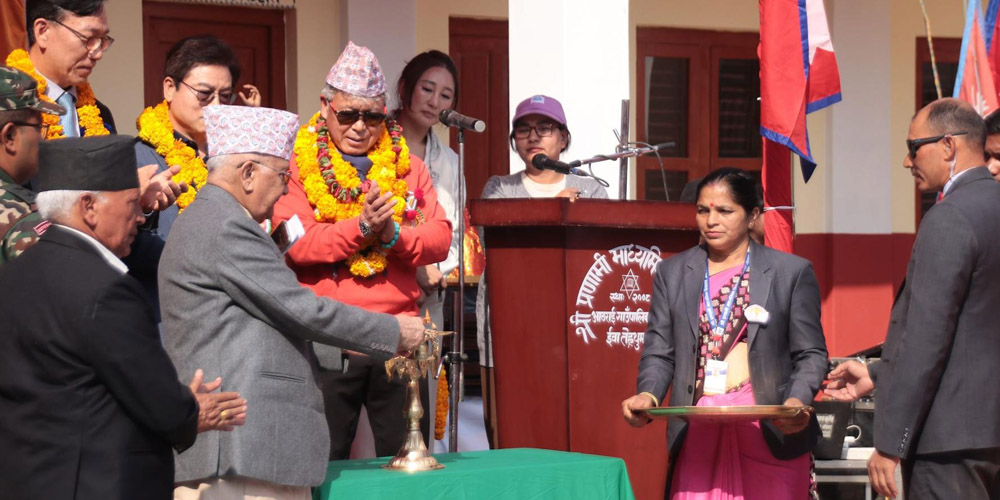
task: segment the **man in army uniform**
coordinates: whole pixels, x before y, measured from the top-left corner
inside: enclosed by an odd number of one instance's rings
[[[0,65],[0,266],[21,253],[37,241],[48,225],[37,213],[35,203],[35,193],[21,185],[36,176],[38,169],[38,145],[47,132],[47,126],[42,123],[42,113],[61,115],[66,111],[60,105],[43,101],[39,96],[36,82],[31,76],[16,69]]]

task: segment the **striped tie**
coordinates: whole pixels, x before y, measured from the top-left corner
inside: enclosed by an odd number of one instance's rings
[[[78,119],[76,109],[74,96],[69,92],[64,92],[56,101],[66,109],[66,113],[60,117],[60,122],[63,128],[63,133],[64,137],[78,137]]]

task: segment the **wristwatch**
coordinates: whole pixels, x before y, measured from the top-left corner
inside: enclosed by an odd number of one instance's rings
[[[372,229],[371,225],[364,221],[359,219],[359,228],[361,233],[364,238],[370,238],[374,233],[373,229]]]

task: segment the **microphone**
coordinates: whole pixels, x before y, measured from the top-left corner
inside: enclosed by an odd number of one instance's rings
[[[532,159],[532,166],[540,170],[552,170],[567,175],[571,174],[583,177],[589,177],[593,179],[603,186],[608,188],[608,183],[602,179],[578,167],[583,163],[579,160],[567,163],[551,159],[546,154],[538,153]]]
[[[562,174],[572,174],[588,176],[586,172],[581,173],[580,169],[576,168],[572,165],[550,158],[543,153],[539,153],[532,158],[531,159],[531,165],[539,170],[554,170]]]
[[[440,122],[446,126],[451,127],[455,127],[476,132],[483,132],[486,127],[485,123],[481,120],[463,115],[450,109],[446,109],[441,111],[439,115]]]

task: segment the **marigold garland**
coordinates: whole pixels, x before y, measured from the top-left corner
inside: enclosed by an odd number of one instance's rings
[[[437,384],[437,388],[435,412],[435,424],[434,435],[436,440],[440,440],[444,438],[444,434],[447,422],[447,418],[449,409],[449,390],[447,380],[447,370],[442,366]]]
[[[156,152],[164,158],[167,165],[180,165],[181,169],[173,178],[174,181],[187,183],[189,190],[177,197],[176,204],[182,212],[195,198],[198,190],[207,182],[207,169],[203,159],[199,157],[196,151],[182,141],[175,138],[173,127],[169,117],[169,105],[165,100],[154,107],[147,107],[137,119],[138,137],[155,148]]]
[[[96,97],[88,82],[76,86],[77,92],[76,108],[80,126],[84,137],[107,135],[111,132],[105,127],[104,121],[96,104]],[[38,84],[38,92],[41,99],[47,102],[54,103],[54,101],[46,95],[47,82],[45,78],[35,70],[28,53],[22,49],[16,49],[7,56],[6,64],[30,75]],[[43,123],[49,126],[47,139],[56,139],[64,137],[64,133],[59,116],[47,113],[42,113]]]
[[[366,195],[372,183],[377,184],[381,193],[392,192],[395,204],[393,220],[400,224],[406,219],[408,187],[403,179],[410,169],[409,151],[401,134],[401,128],[393,121],[387,121],[387,126],[368,157],[374,163],[367,174],[367,180],[362,182],[355,167],[343,159],[337,148],[329,148],[328,128],[325,121],[318,112],[297,133],[294,148],[299,179],[314,210],[316,221],[331,223],[360,216]],[[347,258],[347,264],[353,276],[370,277],[385,271],[387,264],[386,252],[378,245],[370,244]]]

